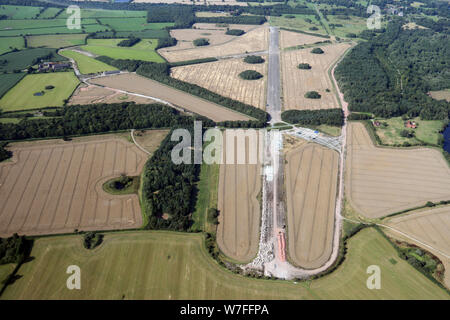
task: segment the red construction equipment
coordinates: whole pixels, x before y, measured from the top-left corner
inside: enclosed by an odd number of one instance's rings
[[[285,236],[283,232],[279,232],[277,237],[278,241],[278,246],[279,256],[281,261],[286,261],[285,248]]]

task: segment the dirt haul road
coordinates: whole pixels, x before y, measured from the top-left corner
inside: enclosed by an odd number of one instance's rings
[[[131,73],[122,74],[91,79],[90,83],[104,86],[108,88],[117,89],[133,93],[154,97],[168,102],[197,114],[202,115],[216,122],[231,120],[229,121],[249,120],[249,117],[229,109],[187,93],[170,87],[153,80]]]
[[[261,188],[261,174],[260,176],[261,165],[257,161],[253,164],[248,160],[244,162],[247,164],[237,164],[237,156],[241,155],[245,152],[247,158],[249,158],[249,153],[254,151],[253,147],[258,148],[258,140],[252,142],[247,140],[245,146],[245,151],[238,149],[238,144],[234,142],[235,157],[234,164],[221,164],[220,168],[218,197],[219,223],[217,231],[217,241],[220,249],[224,254],[233,259],[240,262],[248,262],[255,256],[258,250],[259,220],[260,222],[260,206],[257,198]],[[239,132],[244,130],[227,130],[224,135],[223,154],[225,160],[227,156],[227,144],[233,144],[234,139],[227,135],[233,132]]]
[[[103,191],[102,186],[104,182],[123,173],[131,176],[140,175],[148,155],[124,139],[113,136],[103,136],[86,139],[77,139],[71,142],[48,141],[16,144],[10,146],[14,156],[12,162],[0,163],[0,236],[8,236],[14,233],[32,235],[74,232],[75,229],[82,230],[127,229],[141,227],[142,221],[139,199],[135,194],[129,195],[113,196]]]
[[[375,147],[366,129],[362,123],[352,123],[348,126],[348,150],[347,159],[346,194],[352,206],[362,214],[370,218],[377,218],[407,209],[424,205],[428,201],[437,202],[450,199],[450,169],[439,150],[424,148],[417,148],[404,150]]]

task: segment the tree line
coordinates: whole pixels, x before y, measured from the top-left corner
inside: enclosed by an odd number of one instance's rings
[[[342,126],[344,123],[344,115],[342,109],[337,108],[333,109],[309,110],[290,110],[284,111],[281,115],[282,120],[286,122],[294,124],[307,125],[319,125]]]
[[[49,118],[30,120],[24,119],[18,123],[0,123],[0,140],[16,140],[36,138],[62,137],[100,133],[132,129],[172,127],[176,125],[187,125],[192,123],[196,119],[203,121],[203,125],[207,127],[216,125],[213,121],[201,116],[194,117],[183,115],[178,111],[162,104],[148,104],[142,105],[131,102],[125,102],[113,104],[75,105],[52,111],[45,111],[44,115]]]

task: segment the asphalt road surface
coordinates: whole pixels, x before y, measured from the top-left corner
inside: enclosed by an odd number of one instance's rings
[[[270,27],[269,38],[269,50],[268,73],[267,105],[266,110],[271,116],[271,123],[281,122],[281,103],[280,62],[279,39],[279,32],[278,28],[274,27]]]

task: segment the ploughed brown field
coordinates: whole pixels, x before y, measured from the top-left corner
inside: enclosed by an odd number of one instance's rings
[[[416,148],[404,150],[392,148],[383,148],[375,147],[366,129],[362,123],[350,122],[347,135],[348,139],[346,180],[346,194],[352,205],[357,211],[369,218],[377,218],[407,209],[423,205],[428,201],[437,202],[450,199],[450,169],[439,150],[424,148]]]
[[[265,110],[266,95],[265,95],[267,72],[267,57],[265,57],[265,62],[261,64],[250,64],[243,62],[243,58],[235,59],[227,59],[214,62],[177,67],[171,69],[171,76],[175,78],[186,82],[193,83],[224,96],[228,97]],[[263,78],[256,80],[244,80],[239,77],[239,73],[246,70],[254,70],[264,75]]]
[[[172,51],[170,48],[158,50],[161,55],[170,62],[175,62],[214,57],[219,57],[242,54],[267,50],[268,48],[268,29],[265,25],[251,30],[243,35],[229,41],[216,45],[212,44],[205,46],[201,46],[193,48],[182,49],[182,50],[176,49]],[[203,38],[208,38],[208,36],[200,36]]]
[[[413,242],[417,245],[420,246],[438,256],[443,263],[446,269],[445,276],[445,282],[448,288],[450,285],[450,258],[448,258],[450,255],[450,207],[447,206],[394,217],[387,224],[409,235],[421,242],[426,244],[437,250],[431,250],[417,242],[415,242],[410,239],[402,239],[408,242]],[[402,238],[399,234],[388,230],[391,235],[398,238]]]
[[[280,30],[280,48],[283,49],[300,45],[305,45],[323,41],[327,40],[329,40],[324,38],[300,33],[283,30]]]
[[[351,46],[346,43],[337,43],[328,45],[318,46],[325,52],[322,54],[315,54],[311,53],[312,48],[296,50],[288,50],[281,53],[281,60],[283,92],[283,100],[285,110],[296,109],[302,110],[309,109],[321,109],[340,108],[335,94],[333,86],[328,74],[328,71],[332,64],[339,59],[342,54]],[[321,95],[321,99],[309,99],[304,97],[305,93],[309,91],[316,91]],[[310,64],[312,68],[308,70],[298,69],[299,63],[306,63]]]
[[[74,93],[71,97],[68,104],[71,105],[85,104],[106,103],[115,103],[128,102],[133,101],[138,104],[146,104],[155,103],[154,100],[136,96],[132,95],[129,95],[112,90],[99,87],[91,85],[87,86],[85,85],[81,85],[76,89]]]
[[[79,230],[97,230],[139,228],[142,224],[142,216],[138,196],[134,194],[114,196],[103,191],[102,186],[105,181],[123,174],[133,176],[140,175],[148,155],[139,150],[136,146],[117,136],[106,136],[75,139],[71,142],[47,141],[14,144],[9,148],[13,153],[12,161],[0,163],[0,236],[7,236],[15,233],[31,235],[64,233]]]
[[[229,120],[233,121],[242,120],[249,120],[249,117],[229,109],[187,93],[170,87],[153,80],[135,74],[130,73],[98,78],[90,80],[92,83],[102,85],[109,88],[116,89],[153,97],[167,101],[175,105],[187,110],[206,117],[215,121],[224,121]]]
[[[220,249],[224,254],[233,259],[240,262],[248,262],[257,255],[258,248],[260,217],[261,212],[258,195],[261,191],[261,177],[260,173],[261,167],[260,163],[256,160],[253,165],[248,159],[244,164],[221,164],[220,167],[218,196],[219,224],[217,230],[217,241]],[[246,139],[245,148],[246,158],[249,158],[250,151],[258,148],[258,140],[252,142]],[[232,140],[230,136],[226,137],[232,130],[227,130],[224,139],[223,157],[227,157],[226,147]],[[238,146],[235,142],[235,159],[239,151],[237,151]]]
[[[318,268],[327,262],[332,251],[335,208],[337,185],[338,163],[339,156],[337,152],[319,145],[305,142],[304,144],[296,147],[286,153],[286,175],[285,180],[287,199],[287,223],[288,253],[292,262],[301,267],[309,269]]]

